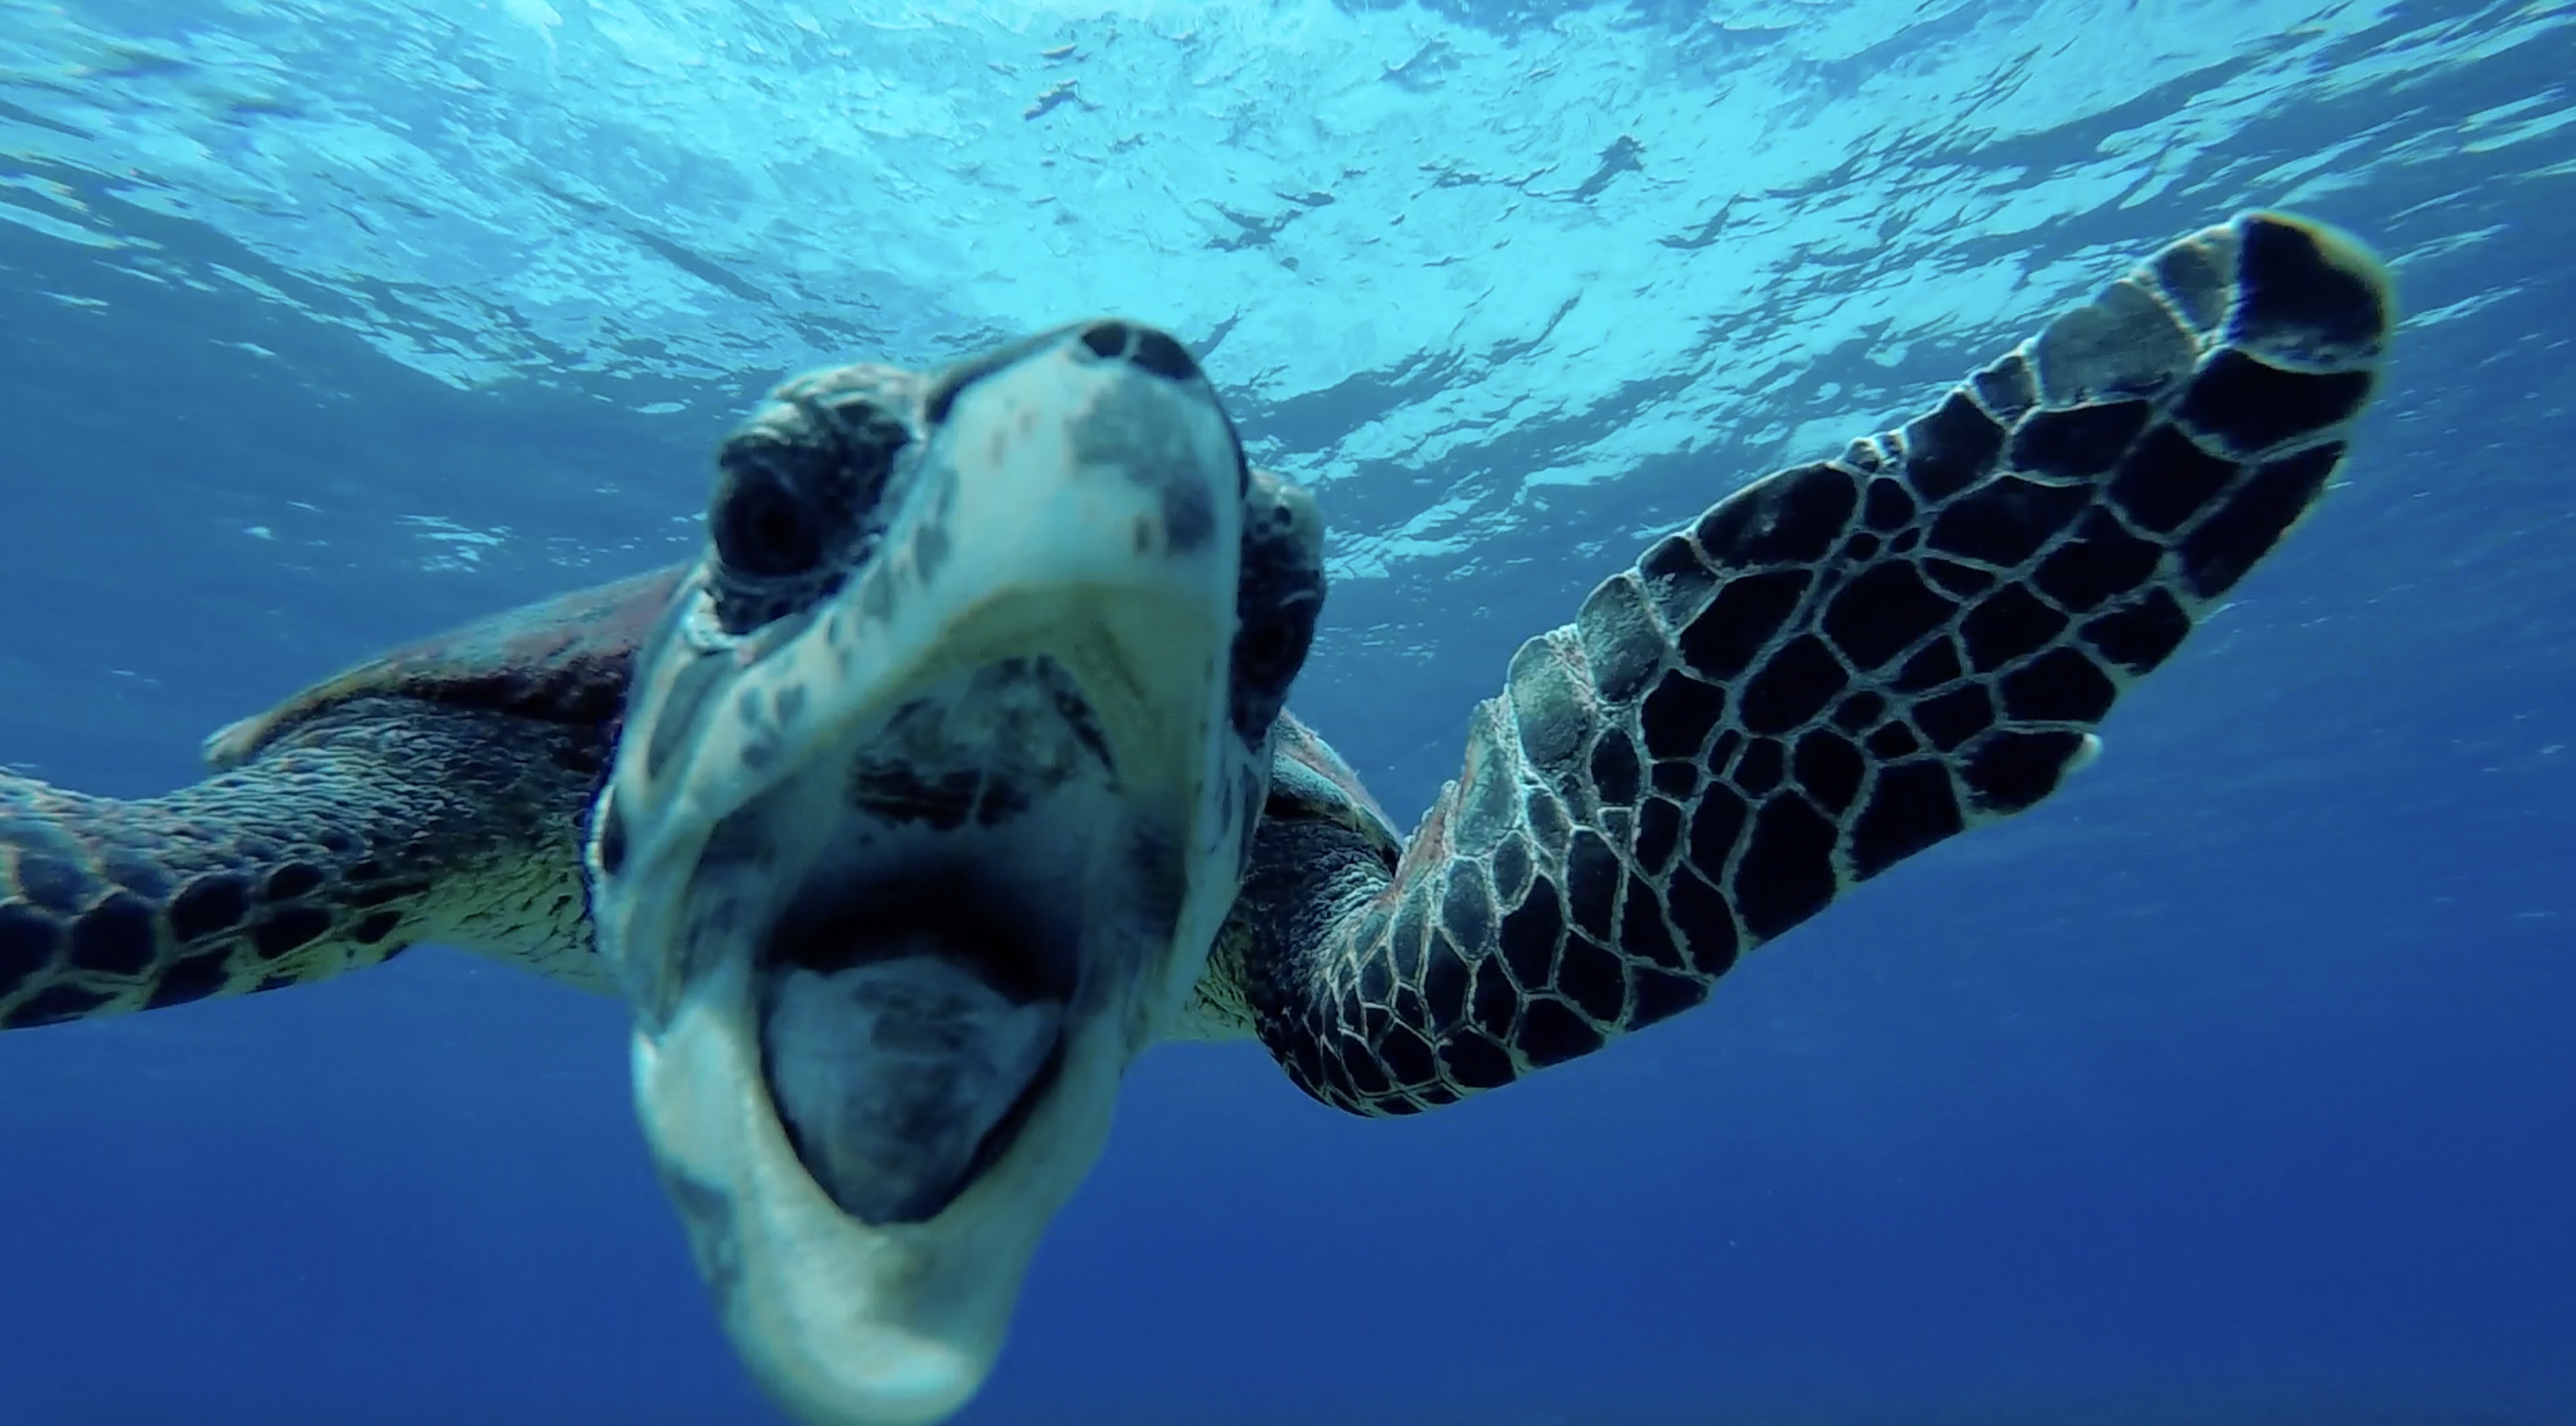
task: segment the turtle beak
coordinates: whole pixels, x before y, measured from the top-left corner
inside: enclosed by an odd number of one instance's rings
[[[593,836],[594,907],[603,946],[634,1009],[633,1080],[641,1124],[727,1330],[755,1377],[795,1416],[819,1426],[906,1426],[945,1419],[987,1376],[1041,1232],[1102,1151],[1122,1071],[1186,1001],[1233,898],[1258,787],[1228,714],[1245,473],[1231,427],[1195,366],[1162,334],[1105,322],[1036,338],[945,377],[927,396],[924,438],[875,554],[807,617],[750,639],[695,636],[690,595],[644,664]],[[947,802],[925,764],[956,771],[975,792]],[[889,798],[893,773],[929,788]]]

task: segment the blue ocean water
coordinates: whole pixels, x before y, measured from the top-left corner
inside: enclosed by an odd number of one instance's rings
[[[2253,203],[2289,205],[2351,227],[2393,259],[2410,320],[2344,486],[2107,725],[2104,758],[2037,812],[1927,853],[1747,962],[1704,1008],[1586,1060],[1420,1120],[1364,1123],[1313,1105],[1249,1045],[1158,1049],[1134,1072],[1111,1151],[1042,1250],[1000,1371],[962,1421],[1536,1426],[2576,1422],[2576,564],[2568,437],[2576,416],[2576,5],[2335,0],[1767,0],[1719,5],[723,4],[590,0],[0,4],[0,759],[66,787],[139,796],[194,778],[200,737],[387,643],[689,552],[715,437],[778,374],[860,355],[933,363],[1031,326],[1110,309],[1168,324],[1201,352],[1258,457],[1318,486],[1333,528],[1327,629],[1295,701],[1407,822],[1455,771],[1466,718],[1522,637],[1566,620],[1591,583],[1740,481],[1884,425],[2157,242]],[[0,1422],[55,1426],[772,1422],[722,1340],[631,1126],[620,1009],[459,955],[421,950],[378,970],[287,993],[0,1036]]]

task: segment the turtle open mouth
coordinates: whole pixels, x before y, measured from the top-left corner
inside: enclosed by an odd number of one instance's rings
[[[782,1126],[805,1169],[845,1213],[874,1224],[927,1222],[1006,1151],[1059,1075],[1087,964],[1118,974],[1134,954],[1080,919],[1121,870],[1089,865],[1104,839],[1114,845],[1137,810],[1121,804],[1096,723],[1059,665],[1039,659],[1002,661],[908,705],[862,742],[841,782],[844,806],[759,948],[757,1010],[764,1075]],[[1169,923],[1150,928],[1153,943],[1169,941]]]
[[[671,868],[668,963],[691,976],[669,1019],[637,1041],[639,1097],[649,1137],[738,1341],[765,1380],[802,1415],[834,1423],[926,1422],[952,1408],[983,1371],[1038,1230],[1100,1149],[1120,1074],[1197,966],[1225,903],[1224,862],[1187,849],[1231,847],[1239,833],[1225,809],[1246,805],[1203,769],[1199,744],[1226,735],[1211,713],[1176,722],[1159,698],[1130,708],[1086,696],[1118,681],[1080,675],[1051,655],[1016,655],[914,681],[894,703],[821,730],[795,756],[800,771],[746,797]]]
[[[771,1095],[790,1143],[810,1174],[842,1210],[869,1223],[921,1222],[933,1217],[1005,1149],[1060,1070],[1070,991],[1043,984],[1034,969],[1050,958],[1018,943],[1017,931],[971,910],[972,888],[932,886],[921,903],[906,897],[880,922],[862,897],[844,905],[794,908],[769,943],[760,1004],[761,1050]]]

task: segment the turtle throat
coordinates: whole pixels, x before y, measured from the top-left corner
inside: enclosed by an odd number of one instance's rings
[[[961,868],[914,871],[852,891],[837,873],[814,878],[779,920],[763,948],[758,1009],[764,1076],[783,1131],[804,1169],[842,1211],[868,1224],[915,1223],[932,1219],[1006,1151],[1061,1069],[1070,1005],[1080,980],[1072,938],[1026,907],[1014,888]]]

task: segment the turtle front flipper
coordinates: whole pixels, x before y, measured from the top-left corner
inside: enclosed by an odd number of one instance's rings
[[[225,772],[161,797],[131,801],[92,797],[0,774],[0,1029],[42,1025],[295,984],[378,963],[413,942],[436,939],[531,962],[556,976],[595,983],[577,865],[582,812],[608,748],[605,732],[503,712],[380,695],[339,702],[295,722]]]
[[[2358,244],[2308,222],[2259,212],[2179,241],[1948,393],[1929,414],[1828,461],[1781,471],[1736,492],[1592,593],[1575,623],[1523,645],[1503,695],[1477,709],[1461,778],[1445,789],[1394,866],[1389,842],[1327,799],[1306,817],[1274,795],[1239,918],[1243,991],[1258,1034],[1301,1086],[1323,1101],[1364,1114],[1409,1113],[1503,1084],[1697,1004],[1743,953],[1817,914],[1850,888],[1949,836],[2033,806],[2095,750],[2094,730],[2124,688],[2153,669],[2319,497],[2381,372],[2393,320],[2387,274]]]

